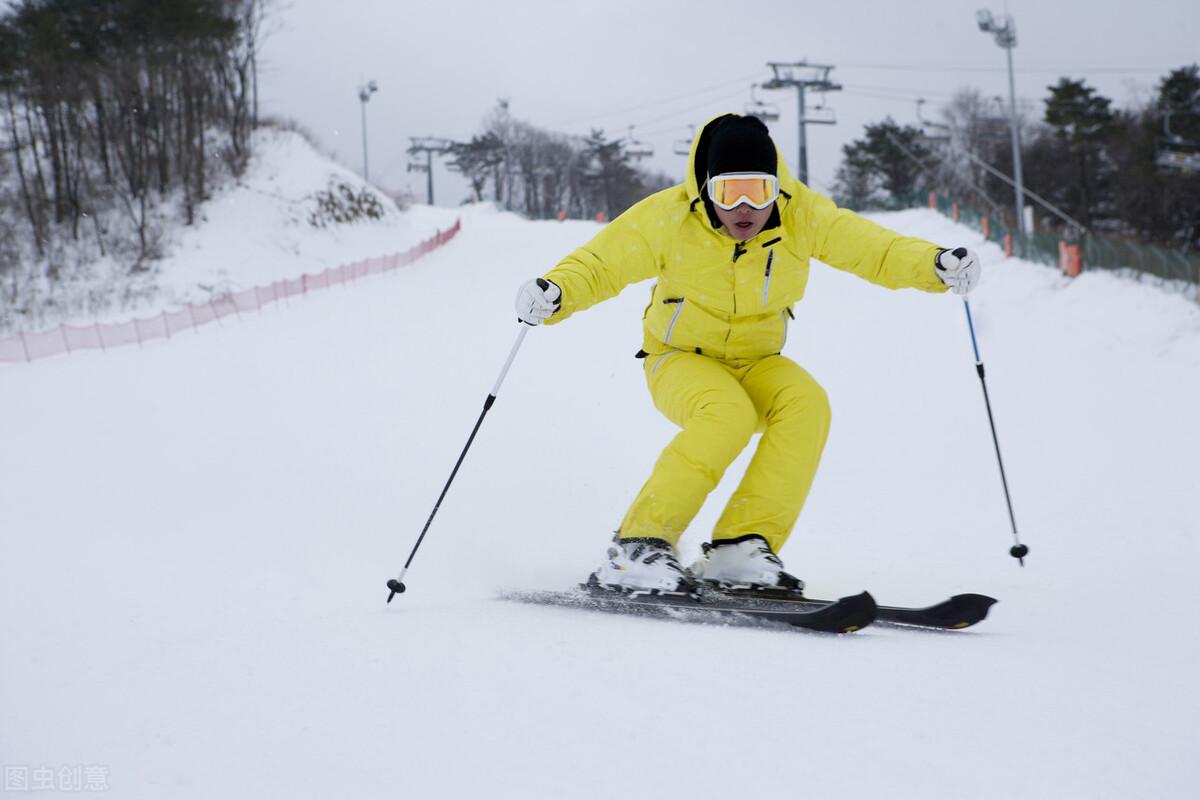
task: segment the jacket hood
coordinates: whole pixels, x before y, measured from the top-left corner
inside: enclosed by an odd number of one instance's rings
[[[703,187],[707,178],[708,146],[716,124],[729,117],[740,116],[735,114],[722,114],[708,121],[697,134],[691,146],[688,158],[685,179],[685,187],[692,209],[699,202],[703,201],[710,220],[715,227],[719,227],[712,204],[708,201]],[[781,196],[793,197],[806,188],[793,176],[776,144],[777,157],[777,171],[780,184]],[[775,214],[767,227],[773,227],[778,225]]]

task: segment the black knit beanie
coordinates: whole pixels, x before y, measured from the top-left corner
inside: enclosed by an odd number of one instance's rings
[[[761,172],[775,175],[777,170],[777,152],[766,125],[756,117],[730,115],[718,123],[712,131],[707,156],[707,173],[709,177],[725,173],[742,172]]]

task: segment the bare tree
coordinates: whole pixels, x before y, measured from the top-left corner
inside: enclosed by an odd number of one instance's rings
[[[249,156],[250,136],[256,122],[254,99],[257,42],[267,19],[267,0],[14,0],[0,7],[0,160],[17,188],[2,219],[23,219],[29,224],[2,232],[38,261],[25,269],[41,271],[53,284],[71,259],[82,270],[88,259],[81,247],[113,256],[137,273],[157,256],[155,218],[174,214],[167,205],[178,200],[183,218],[191,224],[215,177],[242,170]]]
[[[587,138],[546,131],[512,117],[507,102],[502,100],[483,120],[483,133],[455,149],[453,167],[468,176],[478,196],[483,197],[485,184],[491,180],[496,200],[506,208],[534,218],[551,218],[561,213],[574,217],[589,218],[600,212],[612,217],[653,191],[676,182],[669,177],[649,174],[635,167],[620,140],[609,141],[602,131],[594,131]]]

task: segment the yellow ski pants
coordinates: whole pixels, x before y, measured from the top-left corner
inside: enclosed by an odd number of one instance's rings
[[[645,358],[644,370],[655,406],[681,429],[660,456],[651,475],[626,514],[620,529],[620,538],[653,537],[676,543],[727,469],[757,431],[763,434],[741,483],[726,506],[713,531],[713,540],[731,539],[750,534],[760,534],[777,554],[790,534],[811,487],[828,434],[831,413],[826,393],[808,372],[787,357],[776,355],[753,361],[728,362],[690,352],[674,351]]]

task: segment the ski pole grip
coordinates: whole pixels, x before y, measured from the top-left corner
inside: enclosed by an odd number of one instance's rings
[[[506,360],[490,394],[485,408],[489,408],[494,401],[505,378],[527,333],[531,327],[521,323],[518,335],[511,351]]]

